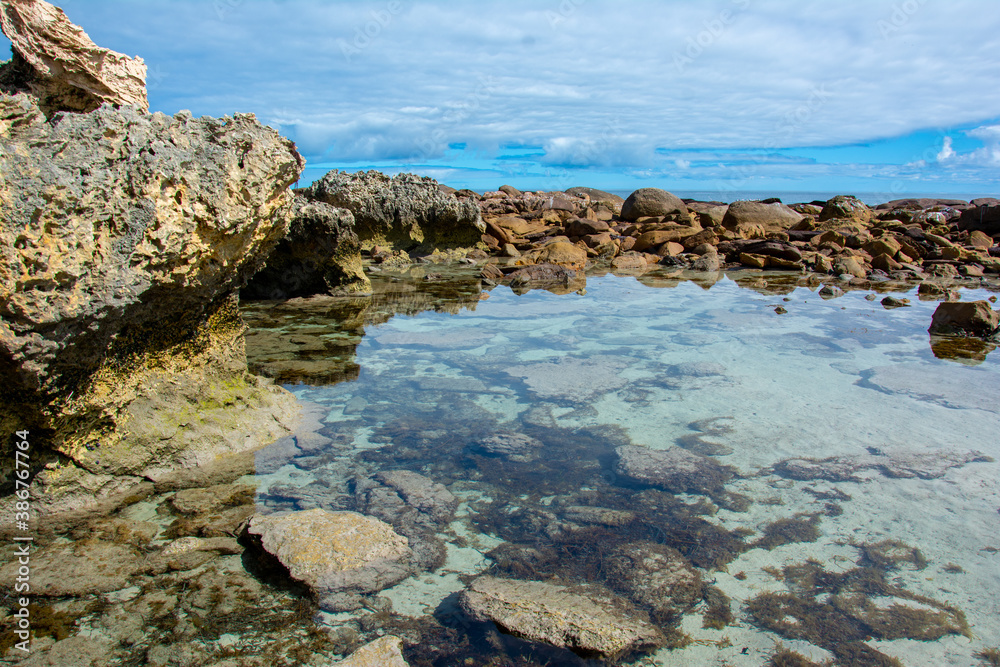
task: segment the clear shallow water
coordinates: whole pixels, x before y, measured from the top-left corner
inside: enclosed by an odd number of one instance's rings
[[[282,332],[306,348],[312,364],[334,347],[352,369],[341,384],[318,384],[324,373],[297,375],[315,383],[287,386],[303,401],[321,406],[330,448],[263,465],[257,477],[258,504],[266,509],[357,509],[352,480],[383,470],[411,469],[441,483],[462,500],[456,519],[436,536],[445,546],[445,563],[382,593],[394,603],[384,627],[435,647],[410,649],[410,658],[444,665],[468,658],[475,664],[530,664],[533,648],[467,625],[453,610],[454,593],[465,587],[461,577],[482,572],[514,578],[609,583],[601,564],[608,549],[646,542],[668,545],[683,553],[727,600],[733,619],[721,628],[711,628],[711,594],[679,618],[659,619],[682,647],[661,650],[642,664],[759,665],[774,653],[776,640],[818,662],[837,654],[843,664],[881,664],[857,653],[875,649],[908,665],[976,665],[975,651],[1000,644],[1000,490],[997,475],[1000,376],[997,354],[974,366],[934,358],[926,331],[936,304],[909,296],[912,307],[887,310],[858,291],[829,301],[785,278],[746,274],[756,292],[725,279],[709,287],[668,277],[589,277],[586,294],[514,293],[500,286],[481,301],[469,284],[439,295],[448,312],[426,311],[408,315],[355,317],[356,357],[342,351],[343,327],[322,327],[322,313],[298,320],[285,309]],[[662,450],[679,446],[735,469],[725,487],[680,492],[644,485],[619,473],[615,448],[632,444]],[[476,445],[497,432],[528,435],[542,444],[530,462],[484,454]],[[592,520],[579,507],[606,508],[635,515],[621,526]],[[793,460],[839,458],[836,465],[805,473]],[[324,624],[352,624],[349,615],[325,615]],[[544,655],[553,664],[575,664],[570,654]],[[962,299],[987,298],[987,291],[969,290]],[[266,308],[250,314],[251,325],[265,317]],[[814,569],[807,581],[800,566]]]

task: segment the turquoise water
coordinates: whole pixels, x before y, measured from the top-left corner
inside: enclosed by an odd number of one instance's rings
[[[727,601],[731,620],[712,624],[714,592],[679,616],[657,619],[676,643],[635,664],[760,665],[774,653],[776,641],[818,662],[835,656],[844,664],[880,664],[874,650],[908,665],[976,665],[975,651],[1000,644],[1000,491],[997,480],[1000,354],[959,362],[935,357],[926,330],[936,303],[896,289],[911,307],[886,310],[864,290],[826,301],[797,277],[746,273],[711,284],[655,272],[641,277],[590,276],[585,292],[558,295],[536,290],[520,295],[502,286],[480,296],[471,283],[435,295],[440,310],[356,320],[342,363],[354,369],[335,385],[303,371],[289,387],[304,403],[318,405],[330,447],[281,460],[267,457],[257,477],[258,505],[266,509],[357,509],[355,484],[381,470],[411,470],[444,485],[462,501],[454,520],[434,535],[445,555],[429,569],[381,593],[393,605],[382,629],[405,633],[409,659],[427,664],[487,664],[578,663],[572,655],[493,635],[464,621],[453,607],[454,596],[474,574],[610,585],[601,560],[610,548],[652,542],[676,548]],[[616,447],[683,448],[734,471],[725,484],[668,489],[623,475],[617,465]],[[343,328],[310,310],[309,317],[281,319],[283,335],[294,338],[316,364],[316,339],[344,341]],[[525,435],[539,444],[522,459],[482,451],[481,443],[496,433]],[[622,525],[597,522],[580,507],[631,513]],[[321,623],[335,628],[355,623],[350,614],[324,614]],[[988,298],[987,290],[964,290],[963,300]],[[252,327],[269,312],[263,307],[248,314]],[[414,291],[424,299],[430,287],[418,282]],[[801,567],[815,570],[805,585]]]

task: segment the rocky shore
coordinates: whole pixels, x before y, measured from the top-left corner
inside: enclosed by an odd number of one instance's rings
[[[0,24],[14,46],[14,58],[0,66],[0,491],[0,513],[16,512],[14,434],[29,433],[35,578],[37,653],[26,659],[3,644],[5,664],[257,665],[405,665],[400,637],[371,638],[391,611],[377,593],[415,574],[434,572],[459,549],[439,536],[454,529],[462,499],[428,475],[409,470],[356,469],[336,508],[267,507],[243,475],[274,472],[293,459],[328,464],[340,443],[328,433],[323,407],[301,401],[274,382],[331,384],[359,376],[352,355],[367,326],[401,313],[474,308],[484,289],[507,284],[517,293],[539,288],[561,293],[585,290],[587,276],[609,272],[710,285],[727,275],[754,289],[767,288],[762,272],[779,272],[831,299],[855,288],[876,292],[917,285],[920,298],[942,301],[929,328],[942,353],[980,361],[996,346],[1000,317],[987,301],[960,302],[957,288],[1000,285],[1000,200],[904,199],[870,207],[851,196],[787,205],[779,201],[699,202],[645,187],[624,198],[585,186],[558,192],[522,192],[508,185],[484,194],[447,187],[423,176],[333,171],[307,188],[292,190],[305,164],[292,143],[248,114],[217,118],[148,113],[142,61],[99,48],[57,9],[40,0],[2,0]],[[781,544],[789,525],[808,537],[818,517],[787,519],[755,543],[689,515],[673,498],[688,493],[737,512],[743,497],[724,488],[738,476],[734,468],[679,447],[663,452],[623,442],[600,455],[621,484],[610,492],[620,507],[595,506],[583,491],[562,494],[566,507],[525,500],[553,536],[589,531],[618,541],[600,563],[602,583],[559,583],[566,570],[555,553],[510,542],[493,552],[500,575],[471,577],[454,602],[460,623],[500,645],[499,632],[606,661],[675,644],[680,615],[701,602],[730,620],[729,600],[701,578],[721,560],[683,554],[641,532],[622,537],[638,515],[627,507],[634,484],[642,487],[647,519],[667,505],[693,534],[715,536],[732,554]],[[539,465],[541,441],[533,436],[500,432],[457,446],[462,456],[515,470]],[[795,459],[778,471],[790,480],[849,479],[859,470],[920,471],[936,460],[909,462]],[[312,311],[339,312],[343,330],[318,329],[295,340],[317,359],[288,361],[280,321]],[[889,584],[862,559],[883,594],[924,604],[938,634],[971,634],[960,611]],[[838,612],[859,652],[865,622],[891,640],[895,606],[875,620],[859,583],[850,583],[851,604]],[[505,367],[505,377],[548,400],[561,398],[553,362]],[[424,287],[390,294],[388,277],[417,266],[424,269]],[[356,612],[351,630],[316,631],[312,615]],[[753,612],[779,634],[790,621],[763,597]],[[613,377],[620,369],[612,359],[573,366],[577,376]],[[253,366],[248,366],[245,312],[274,326],[256,326]],[[265,646],[222,641],[245,629]],[[549,568],[552,582],[521,575],[540,563]],[[9,590],[18,569],[4,561],[0,581]],[[953,467],[990,460],[977,454],[954,460]],[[440,630],[442,641],[458,642],[454,623]],[[447,278],[454,267],[470,269],[459,281]],[[886,300],[885,308],[906,307],[906,300]],[[414,623],[408,640],[428,630]]]

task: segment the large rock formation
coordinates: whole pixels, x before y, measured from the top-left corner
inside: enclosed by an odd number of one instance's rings
[[[0,5],[0,27],[13,44],[13,59],[0,68],[0,87],[9,93],[20,89],[29,92],[38,98],[41,109],[48,115],[58,111],[90,112],[105,103],[137,106],[143,111],[148,110],[145,82],[146,67],[141,58],[133,58],[96,46],[83,30],[70,22],[62,10],[42,0],[4,0]]]
[[[434,179],[407,174],[391,177],[376,171],[360,172],[352,174],[334,170],[310,186],[297,192],[308,199],[348,210],[354,215],[356,232],[364,248],[385,244],[406,250],[421,248],[428,250],[441,247],[471,247],[477,244],[486,228],[476,202],[443,193]]]
[[[0,404],[0,431],[7,466],[13,431],[30,430],[37,482],[50,509],[78,508],[110,493],[123,492],[143,478],[161,479],[178,469],[213,464],[221,454],[251,450],[287,433],[297,414],[292,396],[248,373],[236,293],[287,230],[291,199],[288,187],[299,177],[304,163],[290,142],[246,114],[218,119],[143,114],[136,108],[103,106],[87,114],[63,114],[50,123],[30,95],[0,95]]]

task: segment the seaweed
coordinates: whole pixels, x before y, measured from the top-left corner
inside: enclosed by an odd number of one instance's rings
[[[769,663],[771,667],[829,667],[832,663],[828,661],[822,664],[811,661],[801,654],[790,649],[779,643],[775,648],[775,653],[772,655]]]
[[[821,519],[818,514],[807,515],[797,514],[792,518],[784,518],[776,520],[765,527],[763,536],[758,540],[750,544],[750,548],[763,548],[769,550],[786,544],[804,542],[815,542],[820,536],[818,528]]]
[[[976,658],[980,659],[986,664],[996,667],[1000,667],[1000,648],[996,647],[989,647],[991,648],[986,648],[974,654]]]
[[[703,616],[703,627],[720,630],[725,628],[735,620],[730,605],[730,599],[719,588],[712,586],[705,586],[704,591],[704,599],[706,603],[706,609]]]

